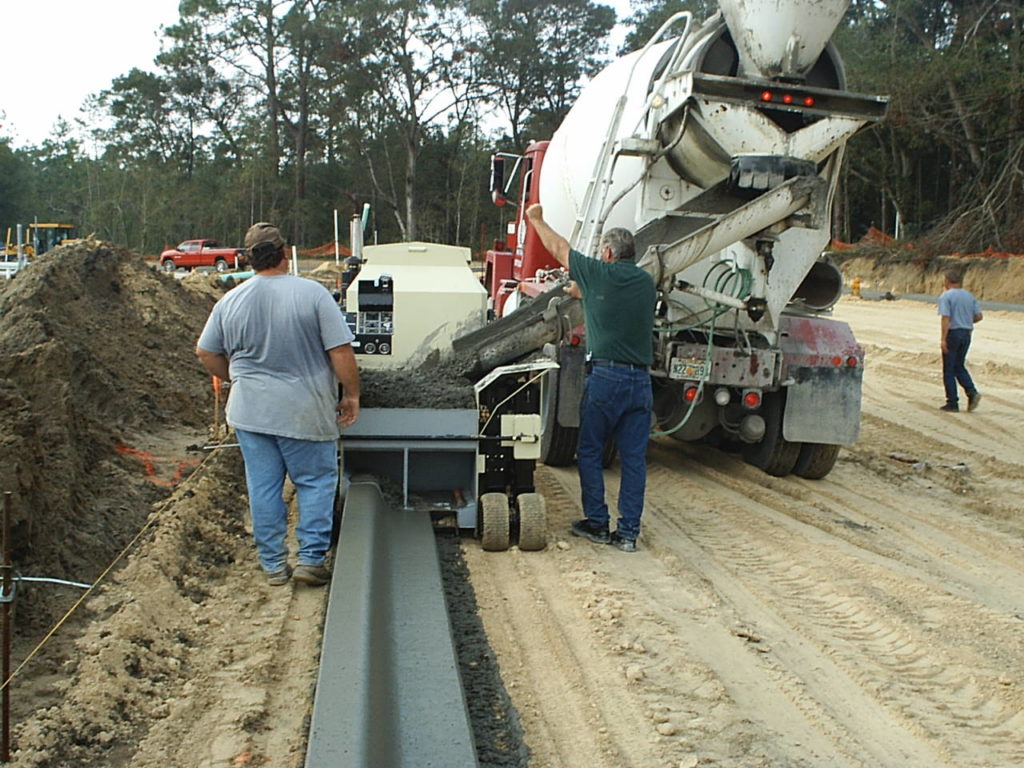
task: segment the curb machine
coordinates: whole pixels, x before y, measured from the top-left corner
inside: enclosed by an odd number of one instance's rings
[[[860,128],[885,116],[886,99],[847,91],[843,65],[830,40],[849,0],[720,0],[720,12],[696,26],[687,12],[674,15],[644,48],[612,62],[586,88],[551,140],[532,143],[523,156],[496,155],[491,163],[494,202],[501,205],[515,175],[520,181],[517,212],[504,241],[487,253],[484,279],[494,323],[456,340],[455,349],[474,354],[478,371],[542,348],[561,365],[544,392],[542,461],[557,466],[573,461],[584,360],[580,307],[561,290],[566,278],[522,216],[527,205],[541,201],[547,221],[584,255],[595,256],[601,232],[620,225],[635,233],[638,263],[654,277],[661,295],[655,323],[653,380],[659,432],[684,441],[706,440],[741,445],[747,461],[776,476],[824,477],[833,468],[840,445],[852,444],[858,436],[864,353],[846,324],[827,317],[842,291],[842,276],[820,256],[830,239],[830,217],[845,144]]]
[[[465,248],[419,242],[357,247],[345,280],[344,310],[355,339],[356,357],[368,380],[387,371],[403,371],[399,386],[422,388],[441,387],[464,390],[467,400],[475,400],[476,407],[390,407],[361,409],[360,419],[342,435],[343,472],[347,477],[366,473],[385,480],[392,488],[384,493],[396,507],[454,514],[459,528],[475,530],[486,550],[506,550],[514,541],[522,550],[540,550],[546,546],[546,505],[533,483],[534,468],[540,455],[540,412],[541,380],[558,365],[549,360],[495,367],[475,384],[434,376],[426,363],[450,351],[452,336],[484,322],[487,295],[469,266],[470,252]],[[431,392],[407,392],[406,402],[431,400]]]

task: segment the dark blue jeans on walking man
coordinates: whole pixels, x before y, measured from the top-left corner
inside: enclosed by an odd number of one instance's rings
[[[608,527],[609,510],[605,500],[603,461],[605,446],[609,438],[614,438],[619,454],[621,470],[618,504],[618,532],[623,538],[635,540],[639,534],[646,482],[646,452],[650,431],[653,399],[650,376],[646,369],[612,366],[600,366],[595,364],[586,378],[581,408],[577,450],[577,458],[584,514],[593,527]]]
[[[943,355],[943,379],[947,404],[958,405],[958,397],[957,382],[963,387],[968,397],[974,396],[977,391],[970,375],[966,368],[966,358],[971,341],[972,331],[965,329],[949,329],[947,333],[946,340],[947,350]]]

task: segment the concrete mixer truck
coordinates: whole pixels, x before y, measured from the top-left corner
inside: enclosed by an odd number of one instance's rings
[[[748,462],[775,476],[824,477],[833,468],[840,445],[852,444],[858,436],[864,353],[847,325],[828,316],[842,289],[841,274],[821,256],[829,240],[833,200],[846,142],[864,126],[885,117],[886,98],[849,92],[841,59],[830,40],[849,0],[721,0],[718,12],[698,26],[687,12],[672,16],[645,47],[613,62],[590,82],[550,141],[533,142],[522,156],[499,154],[492,159],[492,191],[495,202],[517,206],[505,240],[487,252],[484,275],[493,322],[454,341],[478,372],[542,350],[560,364],[544,386],[542,461],[559,466],[573,461],[584,366],[584,331],[579,303],[564,293],[567,278],[523,218],[530,203],[542,202],[546,220],[583,254],[594,257],[602,230],[622,225],[635,233],[638,263],[653,276],[660,291],[653,343],[656,431],[684,441],[704,440],[739,447]]]

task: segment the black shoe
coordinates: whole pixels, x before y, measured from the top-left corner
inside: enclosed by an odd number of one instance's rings
[[[967,411],[974,411],[978,406],[981,400],[982,396],[980,392],[975,392],[974,394],[968,396],[968,404]]]
[[[959,412],[958,404],[947,403],[939,408],[940,411],[951,412]]]
[[[588,519],[574,521],[571,525],[571,534],[585,538],[595,543],[604,544],[609,543],[610,539],[609,532],[607,526],[598,526],[590,523]]]
[[[636,539],[626,537],[621,535],[616,531],[609,536],[609,543],[613,546],[624,552],[633,553],[637,551]]]

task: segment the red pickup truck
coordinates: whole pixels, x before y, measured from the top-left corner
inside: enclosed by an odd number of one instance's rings
[[[234,268],[243,267],[247,264],[246,249],[221,247],[218,241],[209,239],[195,239],[182,242],[176,248],[162,251],[159,262],[162,270],[173,273],[179,266],[190,270],[196,267],[213,267],[219,272],[224,272]]]

